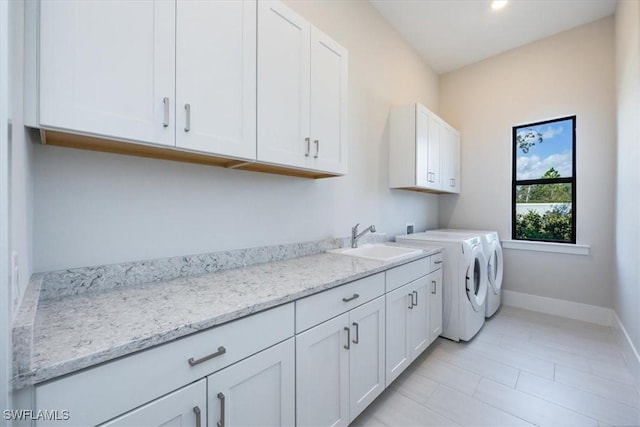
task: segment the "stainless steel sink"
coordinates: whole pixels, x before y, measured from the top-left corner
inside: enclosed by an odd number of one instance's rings
[[[418,255],[423,252],[422,249],[416,248],[411,248],[381,244],[366,244],[356,248],[344,248],[332,250],[328,252],[361,258],[384,261],[393,261]]]

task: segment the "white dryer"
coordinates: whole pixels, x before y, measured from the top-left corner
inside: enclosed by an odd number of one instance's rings
[[[500,243],[498,232],[494,231],[473,230],[459,229],[439,229],[435,230],[429,230],[425,233],[436,234],[450,233],[458,235],[479,235],[482,240],[484,250],[488,265],[488,292],[486,306],[486,317],[488,318],[495,314],[501,304],[501,292],[503,280],[503,252]]]
[[[443,331],[441,336],[457,341],[461,340],[468,341],[480,330],[484,323],[486,309],[485,305],[487,293],[487,263],[480,238],[476,236],[471,236],[447,234],[417,233],[408,235],[401,235],[396,237],[396,242],[413,246],[440,246],[444,248],[443,256],[444,260],[443,273]]]

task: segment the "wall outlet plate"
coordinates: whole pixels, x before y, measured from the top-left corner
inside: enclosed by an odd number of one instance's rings
[[[415,224],[413,223],[406,223],[406,234],[413,234],[414,232]]]

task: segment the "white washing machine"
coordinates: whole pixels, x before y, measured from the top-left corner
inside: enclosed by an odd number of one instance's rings
[[[429,230],[425,233],[434,234],[450,233],[458,235],[478,235],[481,237],[486,258],[487,258],[488,282],[488,291],[485,314],[487,318],[491,317],[497,311],[501,304],[501,291],[503,280],[503,254],[498,233],[495,231],[469,230],[453,229],[439,229],[435,230]]]
[[[486,309],[485,305],[487,293],[487,263],[480,238],[476,236],[427,233],[417,233],[408,235],[401,235],[396,237],[396,242],[406,245],[417,246],[440,246],[444,248],[443,256],[444,260],[443,273],[443,330],[441,336],[457,341],[461,340],[467,341],[474,337],[484,324]]]

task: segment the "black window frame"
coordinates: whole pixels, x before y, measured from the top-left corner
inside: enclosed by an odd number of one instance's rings
[[[555,243],[576,244],[576,180],[576,115],[561,117],[542,121],[529,123],[512,127],[512,239],[520,241],[547,242]],[[550,184],[559,184],[561,183],[568,183],[572,185],[571,196],[571,209],[572,213],[571,236],[571,241],[563,240],[540,239],[526,238],[520,238],[516,236],[516,206],[517,208],[516,191],[517,187],[523,185]],[[572,134],[572,177],[550,178],[546,178],[523,180],[517,180],[517,133],[520,129],[553,123],[571,120],[573,125]]]

